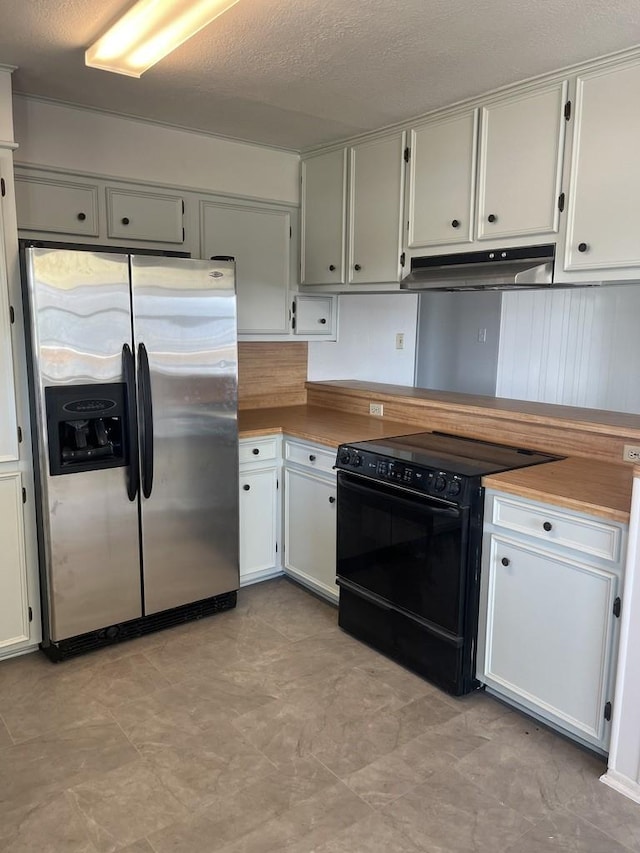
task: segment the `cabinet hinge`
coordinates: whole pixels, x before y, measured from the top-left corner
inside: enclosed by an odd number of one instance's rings
[[[181,203],[182,207],[182,214],[184,217],[185,209],[185,203],[183,199]]]
[[[572,103],[569,99],[565,104],[564,111],[564,117],[566,121],[569,121],[571,117],[572,107]]]
[[[278,544],[276,541],[275,546],[275,552],[278,553]]]
[[[620,597],[616,597],[613,604],[613,612],[614,616],[619,618],[621,613],[621,599]]]
[[[22,429],[19,425],[17,428],[18,443],[22,443],[23,439],[23,434]]]
[[[290,239],[292,239],[292,227],[291,225],[289,229],[290,233]]]
[[[405,262],[406,258],[405,252],[403,252],[400,256],[400,264],[403,268],[405,266]]]
[[[27,499],[26,487],[25,489],[23,486],[22,491],[22,500],[23,504],[26,503]]]
[[[13,324],[15,323],[15,312],[13,306],[9,306],[9,313],[10,323]]]
[[[612,716],[612,704],[610,701],[605,704],[604,711],[604,719],[608,721],[610,721]]]
[[[564,211],[565,207],[565,193],[563,192],[559,195],[558,200],[558,208],[561,213]]]
[[[296,329],[296,317],[294,316],[293,315],[291,323],[292,327],[292,331]]]
[[[279,487],[279,479],[277,479],[276,482],[276,488],[278,491]]]
[[[33,621],[33,611],[31,606],[29,606],[28,609],[28,621],[31,622]]]
[[[6,187],[5,180],[4,178],[0,178],[0,190],[2,197],[5,197],[6,193]]]
[[[410,160],[410,149],[411,148],[407,147],[404,150],[404,160],[407,164]]]
[[[185,239],[185,230],[183,226],[182,231],[182,240],[184,243]]]

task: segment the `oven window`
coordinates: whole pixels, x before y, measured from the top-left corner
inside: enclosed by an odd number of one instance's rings
[[[466,565],[466,545],[467,509],[438,507],[428,499],[380,484],[369,483],[340,472],[338,478],[337,575],[361,588],[458,636],[462,634],[462,594]]]

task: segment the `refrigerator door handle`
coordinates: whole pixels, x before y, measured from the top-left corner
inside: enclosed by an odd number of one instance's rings
[[[128,456],[127,477],[127,492],[130,502],[135,500],[139,490],[139,454],[136,412],[136,397],[135,366],[133,354],[129,345],[125,343],[122,349],[122,364],[125,388],[126,410],[126,436]]]
[[[145,498],[149,498],[151,494],[153,485],[154,456],[153,449],[153,412],[148,355],[144,343],[140,343],[138,349],[138,394],[141,405],[141,423],[140,440],[141,448],[142,492]]]

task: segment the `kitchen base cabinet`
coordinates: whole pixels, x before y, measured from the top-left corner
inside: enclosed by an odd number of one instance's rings
[[[336,479],[332,467],[335,460],[335,450],[321,446],[285,440],[284,504],[284,571],[319,594],[333,602],[338,602],[338,588],[336,584]]]
[[[595,749],[605,753],[609,742],[615,649],[620,602],[618,597],[625,532],[620,524],[489,491],[486,498],[477,676],[492,692]]]
[[[13,653],[14,648],[27,642],[30,638],[29,610],[25,553],[22,490],[21,478],[19,474],[0,474],[0,541],[2,545],[2,570],[0,574],[0,658]]]
[[[239,480],[239,519],[240,537],[239,548],[240,570],[240,585],[244,586],[282,574],[278,545],[280,516],[279,496],[280,456],[280,436],[241,440],[239,446],[240,471]]]

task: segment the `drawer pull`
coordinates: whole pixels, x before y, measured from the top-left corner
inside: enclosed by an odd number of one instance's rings
[[[543,524],[543,529],[548,532],[551,531],[553,526],[551,522],[547,521],[546,520]]]
[[[248,484],[243,485],[243,491],[249,491],[250,489],[250,485]]]
[[[83,212],[79,212],[77,215],[77,219],[80,221],[85,221],[86,219],[86,214]]]
[[[329,267],[329,271],[333,272],[334,270],[335,272],[336,266],[334,264],[330,264]]]
[[[503,557],[501,560],[501,564],[506,567],[510,565],[510,561],[507,557]]]
[[[309,461],[311,462],[315,462],[316,460],[316,455],[312,454],[309,454]]]
[[[130,224],[130,220],[128,217],[124,217],[121,219],[121,223],[126,226]]]
[[[253,448],[252,451],[253,455],[259,455],[260,451],[259,448]]]
[[[321,324],[326,324],[327,322],[326,318],[321,318],[317,321]]]
[[[330,504],[334,504],[336,502],[336,498],[334,496],[330,496],[329,498],[329,502]]]

